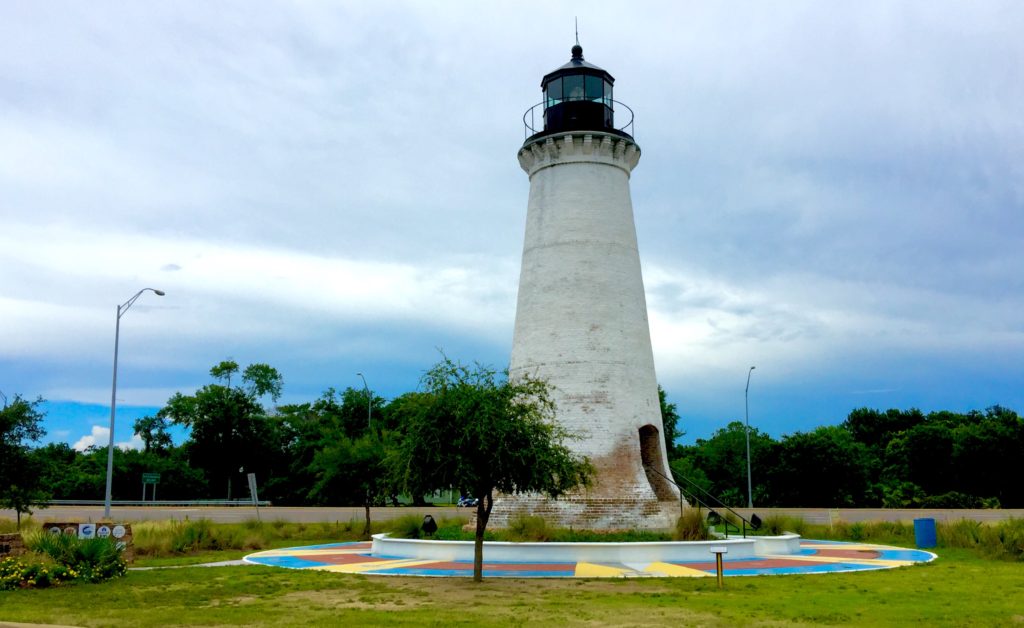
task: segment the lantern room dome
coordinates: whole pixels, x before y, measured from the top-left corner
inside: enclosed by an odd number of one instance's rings
[[[544,100],[537,108],[543,107],[543,130],[538,131],[529,122],[526,127],[537,137],[569,131],[591,131],[604,132],[630,137],[628,133],[615,128],[614,116],[615,102],[613,98],[614,77],[608,71],[584,60],[582,47],[578,43],[571,48],[571,57],[568,62],[542,77],[541,85]],[[527,115],[533,115],[531,109]]]

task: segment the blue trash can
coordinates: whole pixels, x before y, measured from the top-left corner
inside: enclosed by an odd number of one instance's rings
[[[919,518],[914,520],[914,529],[916,546],[921,549],[928,548],[934,548],[937,544],[937,540],[935,519],[931,518]]]

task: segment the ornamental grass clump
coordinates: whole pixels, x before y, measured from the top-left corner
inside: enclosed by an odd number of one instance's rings
[[[937,523],[937,540],[941,547],[957,547],[974,549],[985,557],[1006,560],[1024,561],[1024,519],[1009,518],[1005,520],[989,524],[968,520],[962,520],[950,523],[942,522]]]
[[[673,540],[680,541],[695,541],[708,540],[710,536],[710,529],[702,511],[696,508],[686,508],[678,519],[673,536]]]
[[[506,532],[509,540],[517,542],[542,542],[551,541],[555,533],[550,527],[543,517],[534,515],[521,515],[514,516],[510,521]]]

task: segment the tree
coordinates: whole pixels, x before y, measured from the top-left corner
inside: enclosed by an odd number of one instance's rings
[[[45,414],[37,408],[43,401],[41,397],[30,403],[16,394],[12,402],[0,409],[0,506],[15,510],[18,529],[20,525],[22,513],[31,514],[31,506],[48,499],[48,494],[41,482],[40,466],[37,461],[31,454],[28,443],[40,439],[46,432],[40,425]]]
[[[806,433],[798,432],[782,439],[776,450],[775,464],[770,470],[770,493],[774,504],[781,506],[812,507],[850,507],[863,503],[869,486],[870,467],[867,447],[854,439],[848,430],[841,426],[823,426]]]
[[[717,430],[710,439],[698,439],[694,445],[678,447],[677,451],[686,462],[672,467],[681,472],[688,468],[702,471],[709,485],[706,490],[726,505],[743,506],[747,501],[747,488],[746,427],[743,422],[733,421],[724,428]],[[766,471],[777,443],[768,435],[754,428],[750,428],[750,447],[754,502],[763,504],[767,493]],[[698,478],[691,478],[705,486]]]
[[[266,394],[275,399],[279,397],[284,382],[277,370],[265,364],[252,364],[244,370],[241,378],[243,385],[234,387],[217,384],[210,384],[187,396],[177,392],[157,414],[157,418],[190,428],[189,452],[192,464],[207,471],[208,476],[226,481],[228,498],[231,498],[232,477],[243,467],[252,472],[268,470],[273,439],[273,424],[267,420],[259,399]],[[239,366],[232,361],[224,361],[212,368],[209,373],[215,378],[230,382],[231,375],[237,372]]]
[[[136,420],[133,425],[134,432],[142,439],[145,452],[159,452],[164,451],[171,447],[173,443],[167,428],[166,420],[158,416],[146,416]]]
[[[916,425],[923,422],[925,418],[921,411],[913,408],[906,411],[895,409],[890,409],[883,413],[879,411],[866,408],[859,408],[850,412],[843,425],[851,434],[855,440],[864,444],[875,451],[877,455],[881,456],[890,440],[904,431],[912,428]]]
[[[390,459],[393,475],[401,488],[410,493],[456,488],[477,498],[474,562],[474,581],[482,581],[483,538],[493,505],[494,493],[541,493],[554,498],[589,482],[592,470],[588,460],[575,457],[563,443],[570,435],[554,422],[555,410],[547,382],[527,377],[510,382],[506,376],[500,380],[492,369],[480,365],[470,368],[445,358],[424,375],[421,383],[430,397],[421,397],[406,406],[401,438]]]
[[[662,422],[665,441],[669,460],[671,460],[677,457],[676,448],[676,439],[685,435],[684,431],[679,430],[678,425],[679,417],[676,404],[667,402],[667,395],[659,383],[658,391]]]
[[[371,429],[358,438],[352,439],[345,437],[326,444],[315,456],[312,466],[317,475],[317,480],[309,496],[324,504],[343,504],[356,503],[364,506],[365,520],[363,536],[368,538],[371,532],[371,506],[382,504],[389,493],[387,480],[385,436]]]

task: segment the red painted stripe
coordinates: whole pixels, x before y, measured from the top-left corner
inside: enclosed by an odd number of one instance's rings
[[[865,559],[871,560],[879,558],[882,554],[878,551],[872,550],[852,550],[830,549],[820,549],[815,552],[815,556],[842,558]]]
[[[540,564],[518,563],[511,564],[505,563],[494,564],[485,562],[483,565],[483,570],[518,571],[547,571],[552,572],[567,571],[571,571],[575,569],[575,563],[552,564],[548,563]],[[429,569],[458,570],[473,571],[473,564],[466,562],[437,562],[417,565],[409,569]]]
[[[359,554],[333,554],[329,555],[323,554],[314,554],[312,555],[298,555],[294,557],[305,560],[323,564],[345,564],[375,562],[386,560],[385,559]]]

